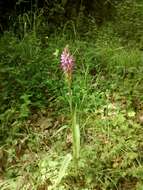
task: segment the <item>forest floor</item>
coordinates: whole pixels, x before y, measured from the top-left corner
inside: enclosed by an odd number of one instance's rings
[[[70,36],[58,36],[45,37],[41,40],[33,34],[27,34],[24,38],[20,40],[11,33],[5,33],[0,40],[0,78],[1,82],[0,87],[1,91],[0,100],[1,147],[0,150],[0,190],[50,190],[48,189],[60,190],[143,190],[143,81],[143,54],[138,48],[132,47],[126,47],[121,44],[118,37],[105,34],[94,39],[74,39]],[[77,121],[79,125],[81,138],[80,156],[78,164],[78,168],[75,168],[72,156],[72,139],[70,122],[71,120],[67,98],[68,94],[60,66],[60,56],[66,44],[68,44],[71,52],[75,58],[75,64],[72,87],[73,95],[73,101],[77,108]]]

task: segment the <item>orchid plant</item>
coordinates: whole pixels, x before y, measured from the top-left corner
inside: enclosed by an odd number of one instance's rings
[[[64,49],[61,55],[61,67],[64,73],[65,77],[66,84],[68,85],[68,99],[70,108],[71,116],[71,127],[72,135],[73,153],[73,158],[75,162],[75,164],[78,168],[78,163],[80,152],[80,131],[78,123],[77,125],[76,112],[76,106],[73,106],[72,91],[71,84],[72,86],[72,77],[73,69],[75,64],[75,60],[72,54],[70,53],[68,45],[64,48]]]

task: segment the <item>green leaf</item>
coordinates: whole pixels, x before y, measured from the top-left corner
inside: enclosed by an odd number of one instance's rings
[[[62,182],[61,181],[66,174],[66,172],[70,163],[72,159],[72,155],[71,154],[67,154],[62,164],[59,172],[58,177],[53,187],[51,188],[54,189],[55,189],[57,185],[58,185]]]

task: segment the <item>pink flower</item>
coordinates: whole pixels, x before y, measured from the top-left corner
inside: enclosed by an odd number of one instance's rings
[[[67,45],[64,49],[64,50],[61,55],[61,68],[63,69],[64,73],[70,76],[72,74],[74,63],[74,59],[72,55],[71,55],[69,51],[68,47]]]

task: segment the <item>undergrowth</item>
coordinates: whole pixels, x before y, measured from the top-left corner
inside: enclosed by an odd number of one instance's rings
[[[58,35],[46,36],[42,39],[33,32],[27,32],[22,39],[7,31],[0,39],[0,78],[1,82],[0,87],[0,122],[1,126],[0,131],[1,136],[0,163],[0,189],[5,190],[23,190],[27,189],[34,190],[50,189],[65,190],[69,189],[90,190],[94,189],[101,190],[108,189],[129,190],[134,189],[141,190],[143,186],[143,149],[142,136],[143,130],[142,126],[143,122],[143,96],[142,92],[143,88],[143,65],[143,56],[140,50],[136,48],[127,48],[120,43],[120,38],[109,29],[104,29],[97,34],[97,38],[92,40],[79,38],[74,38],[64,33]],[[60,54],[67,43],[76,60],[73,76],[72,93],[73,91],[73,103],[77,106],[78,120],[81,132],[81,147],[78,173],[74,168],[73,163],[69,156],[71,152],[71,133],[69,125],[70,115],[67,100],[67,90],[64,86],[63,78],[60,66]]]

